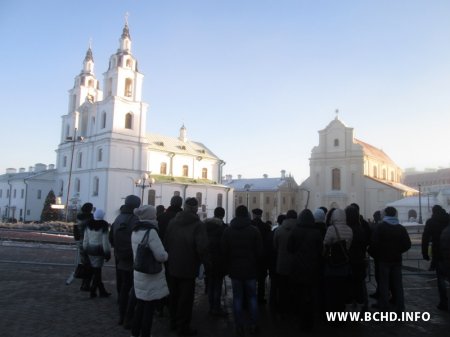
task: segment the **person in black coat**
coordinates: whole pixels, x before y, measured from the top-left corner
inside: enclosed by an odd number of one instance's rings
[[[431,260],[431,266],[435,269],[436,273],[438,289],[440,299],[437,307],[439,310],[448,311],[448,301],[446,289],[445,275],[442,265],[442,256],[440,248],[440,239],[442,231],[449,225],[449,217],[445,210],[439,205],[435,205],[432,209],[432,217],[426,221],[422,238],[422,254],[424,259],[428,261],[430,260],[428,249],[431,241],[432,262]]]
[[[367,251],[370,241],[370,229],[367,222],[361,222],[359,210],[356,206],[352,205],[345,208],[347,224],[352,230],[353,234],[352,242],[349,251],[350,264],[352,272],[349,288],[350,299],[348,299],[348,303],[361,306],[363,311],[368,309],[368,294],[365,280],[366,276],[367,262]]]
[[[318,294],[318,287],[321,270],[321,263],[323,247],[323,239],[320,229],[315,223],[314,217],[312,213],[309,209],[305,209],[299,215],[297,224],[289,238],[287,244],[287,251],[294,255],[292,273],[292,280],[294,284],[295,296],[294,302],[298,304],[298,312],[300,316],[300,327],[304,330],[310,330],[313,328],[315,319],[317,316],[319,307]]]
[[[390,310],[389,301],[389,290],[391,290],[394,301],[393,305],[394,309],[397,313],[404,311],[404,297],[402,277],[402,254],[410,249],[411,245],[411,241],[409,235],[404,226],[399,223],[397,216],[397,210],[393,207],[387,207],[384,211],[385,216],[383,217],[382,221],[376,229],[371,238],[371,245],[370,249],[379,262],[379,291],[378,306],[381,311],[386,311]]]
[[[221,207],[217,207],[214,211],[214,217],[205,219],[204,221],[208,237],[209,245],[208,247],[210,259],[210,265],[205,269],[207,281],[207,291],[209,302],[209,313],[215,316],[225,316],[226,312],[221,307],[221,294],[223,281],[225,274],[225,267],[224,258],[220,246],[222,236],[224,231],[228,226],[223,221],[225,214],[225,210]]]
[[[169,223],[176,215],[178,213],[182,211],[182,208],[181,208],[183,200],[180,196],[173,196],[170,201],[170,205],[164,212],[157,216],[158,225],[159,229],[159,235],[162,242],[164,242],[165,235],[167,227]]]
[[[257,291],[257,298],[259,304],[264,304],[267,302],[265,298],[265,294],[266,278],[267,278],[271,252],[273,244],[272,245],[271,229],[270,225],[262,221],[261,217],[263,212],[261,209],[257,208],[252,210],[253,219],[252,223],[260,232],[262,238],[263,246],[263,252],[259,259],[258,264]]]
[[[258,229],[253,226],[248,214],[248,208],[240,204],[236,209],[236,217],[231,221],[230,226],[224,231],[221,242],[221,248],[226,262],[227,270],[232,281],[233,295],[233,310],[236,328],[236,332],[238,336],[243,336],[244,332],[244,320],[243,303],[247,298],[250,314],[250,329],[252,333],[256,333],[258,329],[258,309],[256,291],[256,281],[258,274],[257,263],[263,251],[263,245],[261,235]]]

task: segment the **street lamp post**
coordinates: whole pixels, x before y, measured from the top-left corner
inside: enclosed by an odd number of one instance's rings
[[[422,217],[421,200],[421,184],[418,184],[419,192],[419,218],[418,223],[420,224],[424,223],[422,221]]]
[[[144,192],[145,188],[150,188],[155,181],[154,178],[150,178],[150,176],[151,172],[148,173],[144,173],[144,175],[139,179],[135,181],[135,186],[141,188],[141,202],[143,205],[144,201]]]
[[[78,141],[82,141],[84,138],[80,136],[78,138],[77,135],[77,128],[75,128],[74,131],[74,137],[67,137],[66,140],[67,143],[72,143],[71,153],[71,157],[69,171],[66,200],[65,211],[65,219],[66,223],[68,221],[69,199],[71,183],[71,179],[73,166],[73,160],[74,156],[75,144]]]
[[[251,186],[251,184],[246,184],[245,183],[244,188],[246,192],[246,204],[248,210],[249,207],[249,193]]]

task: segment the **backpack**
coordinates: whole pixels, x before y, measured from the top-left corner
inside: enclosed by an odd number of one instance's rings
[[[117,229],[114,234],[114,249],[116,257],[120,259],[127,260],[133,260],[133,254],[131,240],[131,235],[132,231],[129,225],[129,222],[134,215],[130,215],[127,222],[122,222]]]
[[[342,266],[349,263],[349,254],[348,250],[346,246],[346,241],[340,238],[340,236],[336,226],[333,225],[338,240],[333,243],[327,247],[326,254],[325,258],[328,265],[334,267]]]

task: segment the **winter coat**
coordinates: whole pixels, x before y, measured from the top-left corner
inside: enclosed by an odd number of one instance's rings
[[[293,257],[292,253],[288,252],[287,247],[287,243],[290,236],[296,226],[297,219],[285,219],[282,224],[274,233],[273,242],[274,249],[276,250],[277,254],[276,272],[281,275],[285,275],[287,276],[291,274],[292,270]]]
[[[109,240],[112,247],[116,248],[115,245],[114,238],[120,225],[125,222],[128,226],[128,232],[130,236],[130,245],[129,249],[131,249],[131,240],[132,228],[136,225],[139,220],[137,216],[133,214],[133,210],[140,206],[140,199],[135,196],[127,196],[125,203],[121,208],[120,213],[116,218],[113,223],[109,235]],[[127,259],[119,258],[115,251],[116,264],[116,268],[122,270],[133,271],[133,261],[132,256]]]
[[[336,209],[333,213],[330,220],[331,224],[327,229],[323,243],[326,246],[332,244],[340,239],[346,241],[346,246],[348,250],[351,245],[353,237],[353,233],[351,228],[347,225],[345,211],[341,209]],[[335,226],[339,235],[339,238],[334,227]]]
[[[444,270],[448,279],[450,280],[450,226],[447,226],[442,232],[440,238],[440,254],[442,265],[443,263]]]
[[[176,215],[178,213],[182,211],[182,208],[175,206],[172,205],[167,208],[165,212],[159,215],[157,219],[158,221],[159,233],[160,239],[161,237],[162,242],[164,242],[166,230],[169,223]]]
[[[445,227],[447,227],[449,223],[449,219],[448,215],[444,210],[440,210],[432,215],[432,217],[426,221],[426,222],[422,236],[422,254],[424,257],[428,257],[428,247],[431,241],[432,247],[432,258],[435,262],[441,260],[440,243],[440,238],[441,234]]]
[[[210,264],[206,271],[207,277],[217,278],[221,278],[225,276],[225,263],[223,255],[220,246],[221,239],[224,231],[228,226],[219,218],[209,218],[204,220],[205,225],[209,243],[208,248],[210,260]]]
[[[258,229],[254,226],[249,218],[245,217],[236,217],[231,221],[230,226],[224,231],[221,242],[221,246],[226,262],[227,269],[231,278],[233,279],[248,280],[257,278],[258,272],[257,265],[258,259],[261,255],[263,250],[262,238]]]
[[[292,231],[292,235],[288,239],[287,246],[287,250],[293,257],[292,280],[297,283],[311,285],[316,284],[319,280],[320,273],[322,262],[323,238],[319,227],[313,223],[307,223],[303,224],[299,223]]]
[[[179,278],[194,278],[198,275],[200,264],[208,265],[209,261],[208,254],[208,238],[204,224],[199,219],[198,215],[189,210],[185,210],[180,212],[170,221],[165,234],[164,245],[170,257],[168,261],[168,271],[169,275]]]
[[[74,239],[77,241],[83,241],[84,232],[86,228],[88,222],[93,219],[93,214],[91,213],[84,213],[82,212],[77,214],[77,220],[74,226],[73,227],[73,231]]]
[[[88,254],[90,263],[92,267],[96,268],[100,268],[103,266],[105,258],[106,259],[110,260],[111,254],[110,244],[108,240],[108,231],[109,225],[106,221],[102,220],[96,220],[92,219],[92,220],[88,222],[84,233],[83,244],[83,248],[86,253],[89,253],[89,250],[92,249],[103,253],[100,255],[94,255]]]
[[[354,265],[361,264],[365,264],[367,260],[367,249],[370,243],[370,231],[369,226],[362,223],[358,223],[349,225],[352,231],[353,235],[351,245],[349,251],[350,264]]]
[[[269,267],[270,261],[271,252],[273,244],[271,233],[271,226],[264,222],[260,218],[256,218],[252,220],[252,224],[258,229],[261,235],[263,248],[262,254],[260,256],[258,262],[258,272],[260,276],[267,275],[267,271]]]
[[[162,271],[156,274],[147,274],[134,270],[134,290],[137,298],[146,301],[150,301],[160,299],[168,295],[169,293],[165,275],[164,264]],[[165,262],[168,258],[168,253],[166,252],[157,232],[155,229],[150,229],[147,242],[156,260],[160,262]],[[135,258],[138,245],[141,243],[146,232],[150,228],[149,224],[157,225],[157,221],[146,220],[144,221],[139,221],[133,229],[131,238],[132,242],[133,256]]]
[[[372,235],[371,240],[370,249],[375,258],[377,258],[379,262],[390,263],[401,263],[403,253],[410,249],[411,245],[411,241],[409,235],[406,230],[405,227],[398,223],[396,224],[392,224],[384,221],[378,225],[378,226]]]

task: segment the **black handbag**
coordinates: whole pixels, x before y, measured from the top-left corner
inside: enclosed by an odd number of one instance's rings
[[[86,254],[93,256],[102,256],[104,255],[103,246],[101,245],[92,245],[88,244],[85,250]]]
[[[325,260],[326,258],[326,262],[329,266],[336,267],[343,266],[349,263],[349,254],[346,245],[346,241],[340,237],[339,233],[335,225],[333,225],[337,237],[337,241],[328,246],[327,245]]]
[[[74,273],[74,277],[80,279],[85,279],[91,276],[92,270],[91,272],[91,267],[88,265],[79,263],[76,268],[75,272]]]
[[[156,260],[151,249],[148,244],[148,239],[149,233],[151,229],[148,229],[144,235],[142,241],[138,244],[134,260],[134,270],[147,274],[156,274],[162,271],[162,263],[157,261]]]

